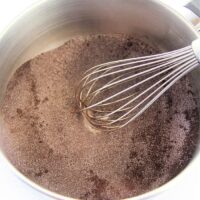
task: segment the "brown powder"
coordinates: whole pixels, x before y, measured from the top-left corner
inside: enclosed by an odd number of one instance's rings
[[[9,130],[1,135],[5,152],[14,165],[24,174],[37,183],[55,192],[71,197],[85,199],[120,199],[134,196],[153,189],[165,183],[177,174],[188,164],[195,150],[198,134],[198,114],[192,88],[188,79],[184,78],[177,83],[146,112],[139,118],[127,127],[114,133],[91,134],[85,127],[74,98],[76,88],[85,70],[90,67],[107,61],[155,53],[161,51],[158,47],[131,36],[121,35],[94,35],[90,36],[75,38],[69,41],[64,45],[56,49],[38,56],[20,67],[9,82],[5,98],[0,110]]]

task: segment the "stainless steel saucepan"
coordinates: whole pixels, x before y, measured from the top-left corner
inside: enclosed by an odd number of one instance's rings
[[[163,46],[168,50],[177,49],[188,45],[199,36],[198,32],[193,25],[175,11],[158,0],[58,0],[40,0],[20,15],[4,32],[0,33],[0,104],[2,100],[9,79],[17,68],[24,62],[40,53],[56,47],[62,44],[70,38],[79,35],[90,33],[135,33],[145,35]],[[190,171],[200,158],[200,142],[195,155],[188,166],[174,178],[163,186],[145,194],[130,199],[134,200],[143,199],[148,199],[151,195],[156,195],[170,186],[183,179],[184,175]],[[50,191],[34,183],[18,171],[9,161],[4,150],[4,141],[1,136],[1,132],[4,131],[2,127],[3,122],[0,117],[0,145],[1,153],[5,160],[19,177],[36,189],[46,194],[59,199],[71,199]],[[200,67],[190,74],[191,80],[199,97],[200,91]],[[198,14],[200,1],[197,0],[189,5]],[[192,22],[198,24],[198,18]]]

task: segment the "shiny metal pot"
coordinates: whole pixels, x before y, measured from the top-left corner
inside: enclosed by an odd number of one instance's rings
[[[40,53],[56,47],[62,44],[70,38],[76,35],[91,33],[135,33],[147,36],[158,43],[158,42],[168,50],[176,49],[188,45],[199,36],[193,25],[176,12],[158,0],[58,0],[41,0],[35,4],[24,12],[2,33],[0,33],[0,102],[2,101],[6,86],[14,71],[24,62]],[[198,160],[200,160],[200,145],[199,145],[195,156],[188,166],[177,176],[163,186],[145,194],[132,198],[133,200],[144,199],[148,199],[150,196],[155,195],[171,186],[184,177],[184,174],[189,172]],[[6,153],[3,150],[3,142],[0,136],[1,153],[4,158],[19,177],[36,189],[46,194],[59,199],[71,199],[47,190],[37,185],[20,173],[9,161],[6,157]],[[189,74],[198,95],[200,94],[200,68]],[[199,0],[196,0],[196,3],[190,5],[198,13],[198,8]],[[0,135],[4,128],[1,128],[2,120],[0,120]]]

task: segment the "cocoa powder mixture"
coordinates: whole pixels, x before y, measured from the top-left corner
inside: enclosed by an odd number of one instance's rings
[[[76,88],[85,70],[97,64],[113,60],[161,52],[157,46],[133,36],[123,35],[91,35],[72,39],[62,46],[56,49],[40,55],[24,64],[18,69],[8,84],[4,101],[1,107],[1,111],[8,130],[1,135],[4,150],[11,161],[22,173],[37,183],[52,191],[74,198],[103,200],[127,198],[144,193],[162,185],[176,175],[188,164],[194,152],[198,137],[198,112],[193,90],[187,77],[178,82],[149,109],[139,118],[125,128],[113,133],[104,133],[96,134],[89,132],[85,126],[74,97]]]

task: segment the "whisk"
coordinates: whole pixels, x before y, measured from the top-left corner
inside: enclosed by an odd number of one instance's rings
[[[120,60],[109,62],[95,66],[86,71],[77,91],[76,97],[78,101],[82,114],[93,128],[111,131],[124,127],[141,115],[148,108],[166,91],[177,81],[199,65],[200,61],[200,38],[194,41],[193,41],[191,45],[180,49],[169,52],[146,56]]]

